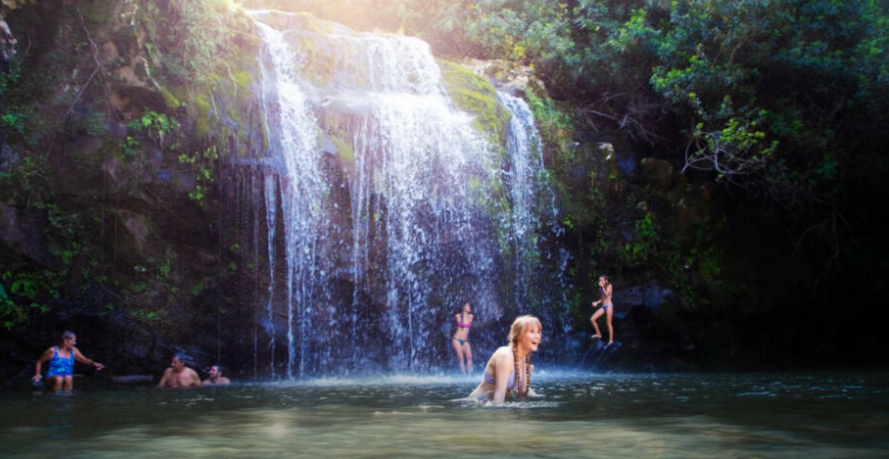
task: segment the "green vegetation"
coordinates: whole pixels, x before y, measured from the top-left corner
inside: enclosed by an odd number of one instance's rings
[[[204,207],[208,205],[205,199],[208,192],[215,181],[214,172],[212,166],[218,159],[217,147],[214,145],[207,148],[204,152],[191,155],[183,154],[179,156],[180,163],[189,165],[194,175],[196,182],[194,190],[188,193],[189,198],[197,202],[200,206]]]
[[[181,308],[216,289],[221,280],[196,271],[188,262],[182,263],[182,246],[203,255],[214,253],[220,227],[206,224],[219,212],[217,173],[222,156],[255,152],[266,141],[249,132],[263,132],[240,117],[252,111],[256,100],[252,91],[258,43],[252,32],[252,21],[226,0],[171,2],[161,0],[68,2],[49,12],[37,2],[4,2],[1,13],[6,17],[21,48],[0,74],[0,213],[15,231],[0,241],[0,325],[11,330],[25,330],[33,319],[79,310],[155,327],[159,334],[178,333],[182,320],[193,320],[201,312]]]
[[[850,146],[864,130],[844,122],[850,118],[872,127],[882,126],[889,94],[889,62],[885,55],[889,26],[883,3],[872,0],[706,1],[614,0],[478,0],[454,2],[450,0],[326,1],[308,0],[280,2],[259,0],[245,3],[305,11],[361,29],[402,30],[429,40],[437,53],[457,59],[466,56],[512,60],[533,65],[551,93],[570,98],[584,120],[597,126],[616,128],[645,143],[669,148],[673,159],[684,167],[711,171],[715,179],[735,183],[755,193],[764,193],[784,205],[804,204],[834,197],[838,190],[830,184],[856,154]]]

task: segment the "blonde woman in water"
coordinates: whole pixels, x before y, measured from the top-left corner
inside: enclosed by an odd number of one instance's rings
[[[542,338],[542,324],[535,316],[526,315],[516,318],[511,327],[508,339],[508,344],[497,349],[486,364],[482,381],[476,389],[470,394],[469,398],[490,400],[495,403],[503,403],[509,390],[519,397],[538,395],[530,388],[530,375],[533,368],[530,362],[530,354],[537,351],[540,342]]]
[[[471,312],[471,306],[468,302],[463,305],[460,313],[456,314],[455,318],[457,329],[451,341],[452,346],[457,356],[460,370],[464,374],[468,374],[472,372],[473,367],[472,356],[472,352],[469,340],[469,332],[474,316]]]

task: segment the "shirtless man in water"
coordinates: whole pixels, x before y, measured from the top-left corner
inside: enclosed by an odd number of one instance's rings
[[[226,377],[222,376],[223,370],[222,366],[217,364],[210,367],[209,373],[209,377],[203,381],[203,386],[214,385],[227,385],[232,382]]]
[[[176,354],[172,359],[170,368],[166,369],[158,385],[159,388],[167,387],[172,388],[199,387],[203,387],[198,374],[192,369],[185,366],[185,357],[181,354]]]

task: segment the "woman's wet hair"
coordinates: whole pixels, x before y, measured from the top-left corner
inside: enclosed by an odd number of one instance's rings
[[[542,331],[542,325],[540,321],[537,317],[530,315],[524,315],[516,318],[512,324],[508,338],[508,342],[513,346],[516,346],[520,336],[525,333],[528,328],[532,326],[535,326]]]
[[[603,274],[602,274],[598,277],[603,279],[607,282],[605,283],[610,283],[610,281],[607,275]]]
[[[62,340],[64,341],[70,339],[75,339],[76,337],[75,333],[69,330],[67,330],[62,333]]]

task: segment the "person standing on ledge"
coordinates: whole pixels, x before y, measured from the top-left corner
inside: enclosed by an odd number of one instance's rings
[[[452,346],[457,356],[460,370],[464,374],[471,374],[473,367],[472,356],[472,352],[469,340],[469,332],[474,316],[471,312],[471,306],[468,302],[463,305],[461,312],[455,315],[457,329],[451,341]]]
[[[175,354],[172,359],[170,367],[166,369],[158,385],[159,388],[167,387],[171,388],[202,387],[202,383],[197,372],[185,365],[185,356],[182,354]]]
[[[592,306],[595,307],[600,304],[603,306],[591,316],[590,321],[594,327],[596,332],[592,337],[594,339],[601,339],[602,337],[597,321],[604,313],[606,316],[606,321],[609,332],[609,345],[614,343],[613,318],[614,311],[612,299],[613,287],[606,275],[600,275],[598,281],[600,289],[600,300],[592,302]]]
[[[36,384],[42,377],[42,363],[49,362],[46,378],[52,391],[56,393],[62,391],[70,393],[73,389],[73,370],[75,361],[91,366],[98,370],[102,370],[105,366],[84,356],[76,347],[76,335],[69,330],[62,333],[62,341],[61,345],[48,348],[35,363],[35,373],[31,380]]]
[[[208,378],[204,380],[202,384],[205,386],[216,385],[227,385],[231,383],[229,379],[223,376],[222,375],[223,371],[223,367],[217,364],[210,367],[209,374]]]
[[[472,399],[488,399],[495,403],[503,403],[509,390],[517,397],[538,396],[530,387],[530,376],[533,366],[530,362],[530,354],[537,351],[540,342],[542,338],[542,325],[538,318],[528,315],[517,317],[511,327],[508,339],[508,344],[497,349],[486,364],[482,381],[476,389],[468,397]]]

